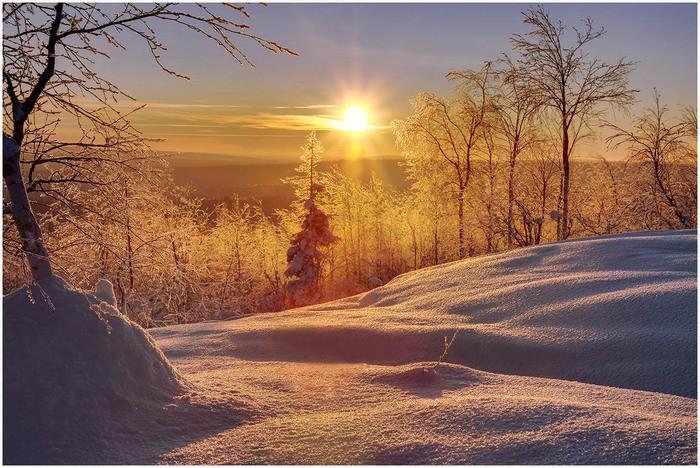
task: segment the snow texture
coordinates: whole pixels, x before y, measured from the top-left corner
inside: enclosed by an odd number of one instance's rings
[[[115,412],[109,400],[92,397],[101,380],[87,373],[62,385],[82,388],[79,399],[70,391],[39,388],[43,372],[65,373],[83,349],[89,331],[58,331],[71,358],[51,361],[58,370],[39,370],[40,361],[9,364],[23,353],[8,354],[8,327],[21,328],[27,310],[33,310],[21,292],[5,297],[5,461],[92,463],[281,464],[580,464],[693,464],[697,462],[696,337],[696,231],[636,233],[576,240],[465,260],[405,274],[368,293],[338,301],[276,314],[264,314],[231,321],[216,321],[154,329],[150,333],[187,382],[170,371],[165,379],[176,387],[157,397],[123,389],[130,406]],[[21,379],[13,398],[21,398],[20,388],[43,408],[12,409],[14,416],[58,425],[55,415],[71,415],[58,409],[90,404],[83,417],[90,424],[108,426],[87,449],[69,433],[62,445],[52,441],[53,452],[22,437],[14,437],[14,459],[8,457],[8,432],[17,432],[15,420],[8,429],[8,390],[11,379]],[[26,343],[44,343],[52,334],[43,330],[50,326],[32,317],[26,319],[37,332]],[[433,370],[428,369],[443,351],[443,341],[459,330],[445,362]],[[146,347],[148,356],[159,355],[152,347]]]
[[[277,314],[265,314],[229,322],[212,322],[154,330],[152,334],[166,352],[191,380],[244,395],[263,414],[245,424],[162,455],[161,460],[171,463],[379,463],[548,463],[695,463],[697,434],[696,367],[696,231],[640,233],[576,240],[461,261],[408,273],[373,291],[343,300]],[[444,364],[434,374],[423,370],[442,353],[443,339],[456,331],[460,330]]]
[[[4,410],[3,414],[4,458],[5,463],[53,463],[70,462],[91,456],[90,451],[101,452],[109,447],[92,446],[108,428],[110,419],[138,411],[147,411],[149,406],[161,406],[186,390],[187,386],[146,332],[119,313],[114,307],[92,295],[72,289],[60,278],[54,276],[41,281],[32,287],[16,291],[3,299],[4,313],[3,359],[4,373]]]

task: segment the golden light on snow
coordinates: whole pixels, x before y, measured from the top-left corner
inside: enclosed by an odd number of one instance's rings
[[[353,105],[346,109],[343,115],[343,119],[337,123],[337,128],[341,130],[352,131],[362,131],[369,128],[368,123],[369,118],[366,110],[362,106]]]

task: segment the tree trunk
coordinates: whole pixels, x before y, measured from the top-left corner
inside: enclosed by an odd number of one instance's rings
[[[433,227],[433,251],[434,265],[437,265],[439,260],[438,241],[438,223],[439,222],[435,221]]]
[[[52,270],[49,260],[47,250],[44,243],[40,227],[32,210],[20,168],[20,145],[14,140],[3,133],[3,178],[8,191],[12,217],[20,236],[23,250],[27,259],[33,279],[37,281],[52,275]]]
[[[517,134],[514,138],[513,145],[510,156],[509,165],[508,197],[507,237],[507,245],[508,249],[511,249],[513,244],[513,219],[514,215],[513,211],[514,195],[514,181],[516,160],[519,150],[519,138]]]
[[[673,211],[676,217],[685,229],[692,228],[692,224],[690,221],[690,217],[684,215],[670,190],[669,191],[663,181],[663,178],[660,173],[660,169],[658,163],[654,163],[654,170],[655,182],[662,194]],[[671,225],[672,230],[676,228]]]
[[[488,221],[487,249],[487,253],[493,253],[494,249],[495,224],[493,210],[493,201],[495,198],[494,184],[495,174],[493,169],[492,156],[490,151],[489,154],[489,196],[487,205]]]
[[[33,279],[37,281],[52,275],[52,270],[40,227],[30,205],[25,183],[21,173],[20,155],[24,137],[24,127],[29,116],[37,103],[47,84],[54,74],[56,57],[56,46],[58,39],[58,31],[62,19],[63,3],[58,3],[53,7],[56,13],[48,33],[48,40],[46,49],[47,63],[28,97],[24,101],[20,101],[10,80],[7,80],[7,91],[12,107],[12,137],[3,132],[3,176],[8,192],[12,216],[21,239],[22,247],[28,261]]]
[[[459,227],[458,231],[459,239],[459,259],[463,259],[465,256],[464,226],[464,188],[460,187],[460,192],[458,198],[458,217]]]
[[[513,245],[513,219],[514,215],[513,211],[514,189],[513,185],[514,173],[514,165],[511,161],[510,169],[508,187],[508,203],[507,226],[507,245],[508,249],[511,249]]]
[[[563,168],[562,189],[562,208],[561,221],[562,225],[561,230],[561,239],[567,239],[569,235],[569,187],[570,183],[569,144],[568,126],[564,122],[562,132],[562,164]]]
[[[510,171],[510,175],[508,179],[508,249],[513,249],[513,166],[511,166]]]
[[[413,254],[413,268],[414,270],[418,269],[417,259],[418,257],[417,253],[418,249],[417,242],[417,238],[414,226],[409,222],[410,223],[408,223],[411,234],[411,238]]]
[[[548,184],[546,179],[543,179],[542,192],[542,196],[540,206],[540,218],[541,222],[538,225],[536,232],[535,241],[535,245],[539,245],[541,241],[541,237],[544,223],[546,218],[546,210],[547,192]]]
[[[129,279],[129,292],[130,294],[134,287],[134,275],[133,256],[132,237],[130,217],[129,197],[128,182],[125,181],[124,197],[125,199],[126,228],[127,254],[127,263]]]

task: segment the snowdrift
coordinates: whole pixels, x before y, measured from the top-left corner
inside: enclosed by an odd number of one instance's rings
[[[443,265],[406,274],[373,291],[339,301],[280,313],[154,329],[149,335],[115,311],[110,294],[77,292],[55,277],[41,285],[53,308],[36,286],[4,297],[4,462],[13,463],[117,464],[121,463],[248,464],[478,464],[657,464],[693,464],[697,462],[696,337],[696,231],[637,233],[557,243]],[[432,371],[432,364],[443,351],[443,337],[459,332],[445,362]],[[176,372],[158,349],[178,368]]]
[[[60,278],[53,276],[36,285],[16,291],[3,299],[4,315],[3,351],[4,355],[4,401],[3,424],[5,463],[48,463],[74,459],[76,453],[66,454],[63,450],[99,451],[101,447],[94,445],[104,434],[110,420],[169,401],[186,390],[187,385],[158,349],[153,340],[145,331],[119,313],[110,303],[102,301],[93,295],[73,289]]]
[[[626,390],[550,379],[492,374],[456,365],[440,366],[434,376],[424,372],[427,363],[392,366],[239,361],[230,358],[180,360],[193,379],[217,388],[225,387],[238,394],[246,394],[264,413],[247,423],[162,454],[158,461],[171,464],[584,464],[693,464],[696,459],[696,400],[656,393]]]
[[[242,425],[161,454],[159,462],[198,464],[220,463],[335,464],[359,463],[620,464],[696,464],[697,440],[696,359],[696,231],[639,233],[575,240],[467,260],[408,273],[373,291],[343,300],[277,314],[265,314],[237,320],[170,327],[150,331],[166,354],[192,382],[235,395],[245,395],[247,403],[259,410],[258,416]],[[445,363],[435,371],[427,370],[443,351],[443,338],[458,330],[458,335]]]
[[[180,344],[188,347],[192,338],[202,345],[193,352],[211,353],[255,360],[314,362],[357,362],[392,365],[437,359],[442,350],[443,337],[459,331],[447,361],[491,372],[546,377],[695,397],[697,393],[697,277],[696,230],[675,232],[647,232],[572,240],[455,262],[404,274],[384,286],[347,299],[273,315],[261,315],[233,322],[214,322],[154,331],[154,335],[175,356],[183,350],[167,337],[176,332]]]
[[[73,289],[63,279],[53,276],[29,288],[23,288],[3,297],[3,463],[8,464],[152,464],[161,454],[191,442],[239,425],[256,414],[256,409],[237,396],[193,384],[173,367],[147,332],[117,311],[111,283],[103,280],[98,281],[95,293]]]

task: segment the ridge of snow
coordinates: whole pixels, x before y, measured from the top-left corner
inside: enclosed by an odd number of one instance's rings
[[[90,441],[98,440],[111,419],[118,415],[134,412],[147,412],[186,392],[190,387],[170,364],[149,335],[140,327],[118,312],[113,306],[90,293],[74,289],[59,277],[53,276],[3,297],[3,325],[4,419],[3,430],[4,462],[9,463],[44,463],[71,460],[77,453],[101,450],[90,446]],[[69,447],[68,453],[63,453],[59,447]]]
[[[262,314],[230,322],[211,322],[151,330],[168,354],[214,354],[245,359],[277,361],[389,364],[394,365],[436,359],[442,351],[443,337],[459,331],[447,361],[492,372],[546,377],[695,397],[697,393],[697,273],[696,230],[634,233],[566,241],[454,262],[407,273],[372,291],[345,299],[276,314]]]

